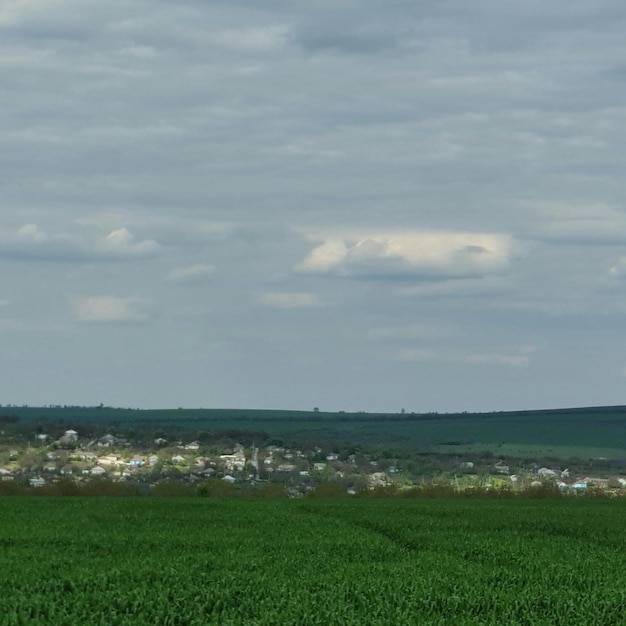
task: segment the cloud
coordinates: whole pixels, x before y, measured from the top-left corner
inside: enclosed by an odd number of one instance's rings
[[[527,367],[530,363],[530,356],[526,354],[511,355],[509,354],[483,353],[485,354],[475,354],[467,356],[465,360],[467,363],[471,363],[493,365],[503,365],[511,367]]]
[[[132,258],[141,258],[153,255],[159,251],[161,247],[156,241],[152,240],[137,241],[132,233],[127,228],[121,228],[111,232],[98,242],[96,246],[96,251],[100,252],[104,257],[125,259]]]
[[[446,339],[456,334],[458,331],[452,324],[425,322],[406,325],[402,325],[374,328],[370,329],[367,333],[367,337],[371,340],[392,343],[404,343],[410,341],[431,341],[435,340]]]
[[[403,361],[435,361],[453,363],[502,366],[518,368],[527,367],[531,364],[532,354],[536,351],[536,347],[524,345],[509,351],[475,352],[460,351],[452,346],[440,346],[436,349],[420,346],[405,346],[398,349],[395,354],[397,359]]]
[[[304,24],[294,33],[294,38],[304,50],[312,52],[330,52],[348,54],[375,54],[398,45],[404,33],[399,34],[390,27],[386,27],[379,22],[355,24],[353,14],[340,18],[336,15],[322,20],[318,20]]]
[[[280,49],[288,42],[290,30],[288,26],[282,25],[271,25],[262,27],[250,27],[234,29],[227,29],[220,32],[215,36],[215,40],[226,47],[248,52],[259,53]]]
[[[406,231],[402,232],[334,235],[324,238],[323,243],[315,247],[296,267],[296,271],[312,273],[328,273],[346,277],[362,277],[366,278],[385,277],[467,277],[501,273],[509,267],[510,260],[520,252],[521,246],[510,236],[501,234],[440,231]]]
[[[307,308],[319,306],[320,302],[316,294],[301,292],[264,292],[259,297],[261,304],[268,307],[284,309]]]
[[[203,282],[215,273],[215,267],[211,265],[204,265],[200,264],[186,267],[174,269],[167,274],[166,280],[175,282],[186,283],[192,283]]]
[[[137,241],[132,233],[127,228],[120,228],[112,231],[103,237],[93,237],[81,232],[49,234],[35,223],[30,223],[22,226],[12,233],[0,235],[0,256],[25,260],[68,261],[93,260],[125,260],[152,257],[163,248],[160,244],[153,240]]]
[[[609,270],[610,275],[616,278],[623,278],[626,274],[626,257],[620,257],[617,261]]]
[[[540,203],[533,207],[527,207],[527,211],[537,219],[529,220],[526,228],[528,235],[534,239],[558,242],[579,243],[587,245],[599,245],[622,244],[626,243],[626,215],[620,207],[599,202],[583,204],[574,202],[565,204],[551,203]]]
[[[438,300],[459,298],[492,297],[511,289],[510,284],[501,276],[494,275],[471,278],[454,278],[443,281],[427,282],[416,285],[412,285],[398,289],[397,293],[402,296],[433,300]]]
[[[137,308],[141,303],[140,299],[130,297],[102,296],[87,297],[75,299],[72,304],[75,318],[80,321],[93,322],[110,322],[141,321],[145,319],[146,315]]]

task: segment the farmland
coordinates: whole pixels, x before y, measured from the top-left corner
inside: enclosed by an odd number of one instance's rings
[[[186,432],[235,430],[249,432],[261,432],[295,441],[314,441],[318,442],[341,441],[358,444],[405,447],[442,452],[457,452],[471,450],[489,450],[495,453],[503,451],[518,456],[550,456],[586,458],[603,457],[614,459],[626,459],[626,407],[620,406],[510,412],[443,414],[395,413],[360,413],[234,409],[171,409],[147,410],[100,407],[5,407],[0,410],[5,416],[18,418],[22,424],[38,424],[47,429],[52,424],[64,424],[80,430],[89,424],[116,429],[164,430]]]
[[[542,624],[585,625],[622,623],[626,608],[626,568],[622,559],[626,545],[626,501],[588,499],[489,501],[466,500],[342,499],[253,500],[128,498],[7,498],[0,498],[0,570],[0,610],[4,624],[52,623],[57,624],[311,624]]]

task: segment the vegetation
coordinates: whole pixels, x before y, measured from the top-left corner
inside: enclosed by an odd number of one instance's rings
[[[347,442],[364,445],[375,444],[451,453],[485,450],[518,457],[529,456],[576,457],[580,458],[603,457],[617,459],[626,459],[626,410],[625,406],[513,412],[442,414],[398,413],[394,414],[303,411],[224,409],[195,409],[147,410],[114,408],[101,406],[91,407],[56,406],[50,407],[27,407],[5,406],[0,409],[0,420],[9,423],[17,421],[47,429],[52,425],[78,428],[83,432],[88,428],[102,432],[113,429],[133,429],[153,433],[159,430],[199,433],[201,437],[215,438],[216,433],[249,433],[257,442],[263,438],[280,437],[293,442]]]
[[[623,566],[626,504],[623,500],[510,500],[314,499],[282,500],[119,498],[0,498],[0,568],[0,613],[6,626],[37,623],[70,624],[258,625],[286,623],[309,625],[418,624],[493,625],[601,625],[621,623],[626,610],[626,573]]]

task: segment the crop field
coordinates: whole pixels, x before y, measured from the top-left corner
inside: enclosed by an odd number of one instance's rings
[[[261,500],[179,499],[0,497],[0,612],[2,624],[179,625],[402,625],[618,625],[626,621],[626,501],[586,500],[522,501],[337,499]]]
[[[169,409],[147,410],[98,407],[2,407],[0,414],[18,417],[22,424],[39,424],[44,428],[61,424],[81,430],[95,423],[108,430],[139,429],[153,433],[159,429],[191,433],[235,430],[250,432],[261,432],[295,441],[347,441],[356,444],[410,447],[426,451],[457,452],[480,449],[496,452],[506,450],[516,453],[531,450],[534,456],[626,459],[626,406],[557,410],[484,413],[441,414],[394,414],[236,409]]]

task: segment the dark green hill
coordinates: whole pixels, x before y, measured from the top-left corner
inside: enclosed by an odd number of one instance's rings
[[[6,421],[17,418],[20,424],[38,425],[42,428],[76,428],[98,425],[105,429],[180,432],[250,431],[261,432],[295,441],[342,441],[356,444],[379,445],[451,452],[489,450],[497,453],[524,456],[548,455],[562,457],[588,457],[626,458],[626,406],[574,408],[568,409],[481,413],[408,414],[232,409],[170,409],[148,410],[103,407],[24,407],[6,406],[0,408],[0,418]]]

